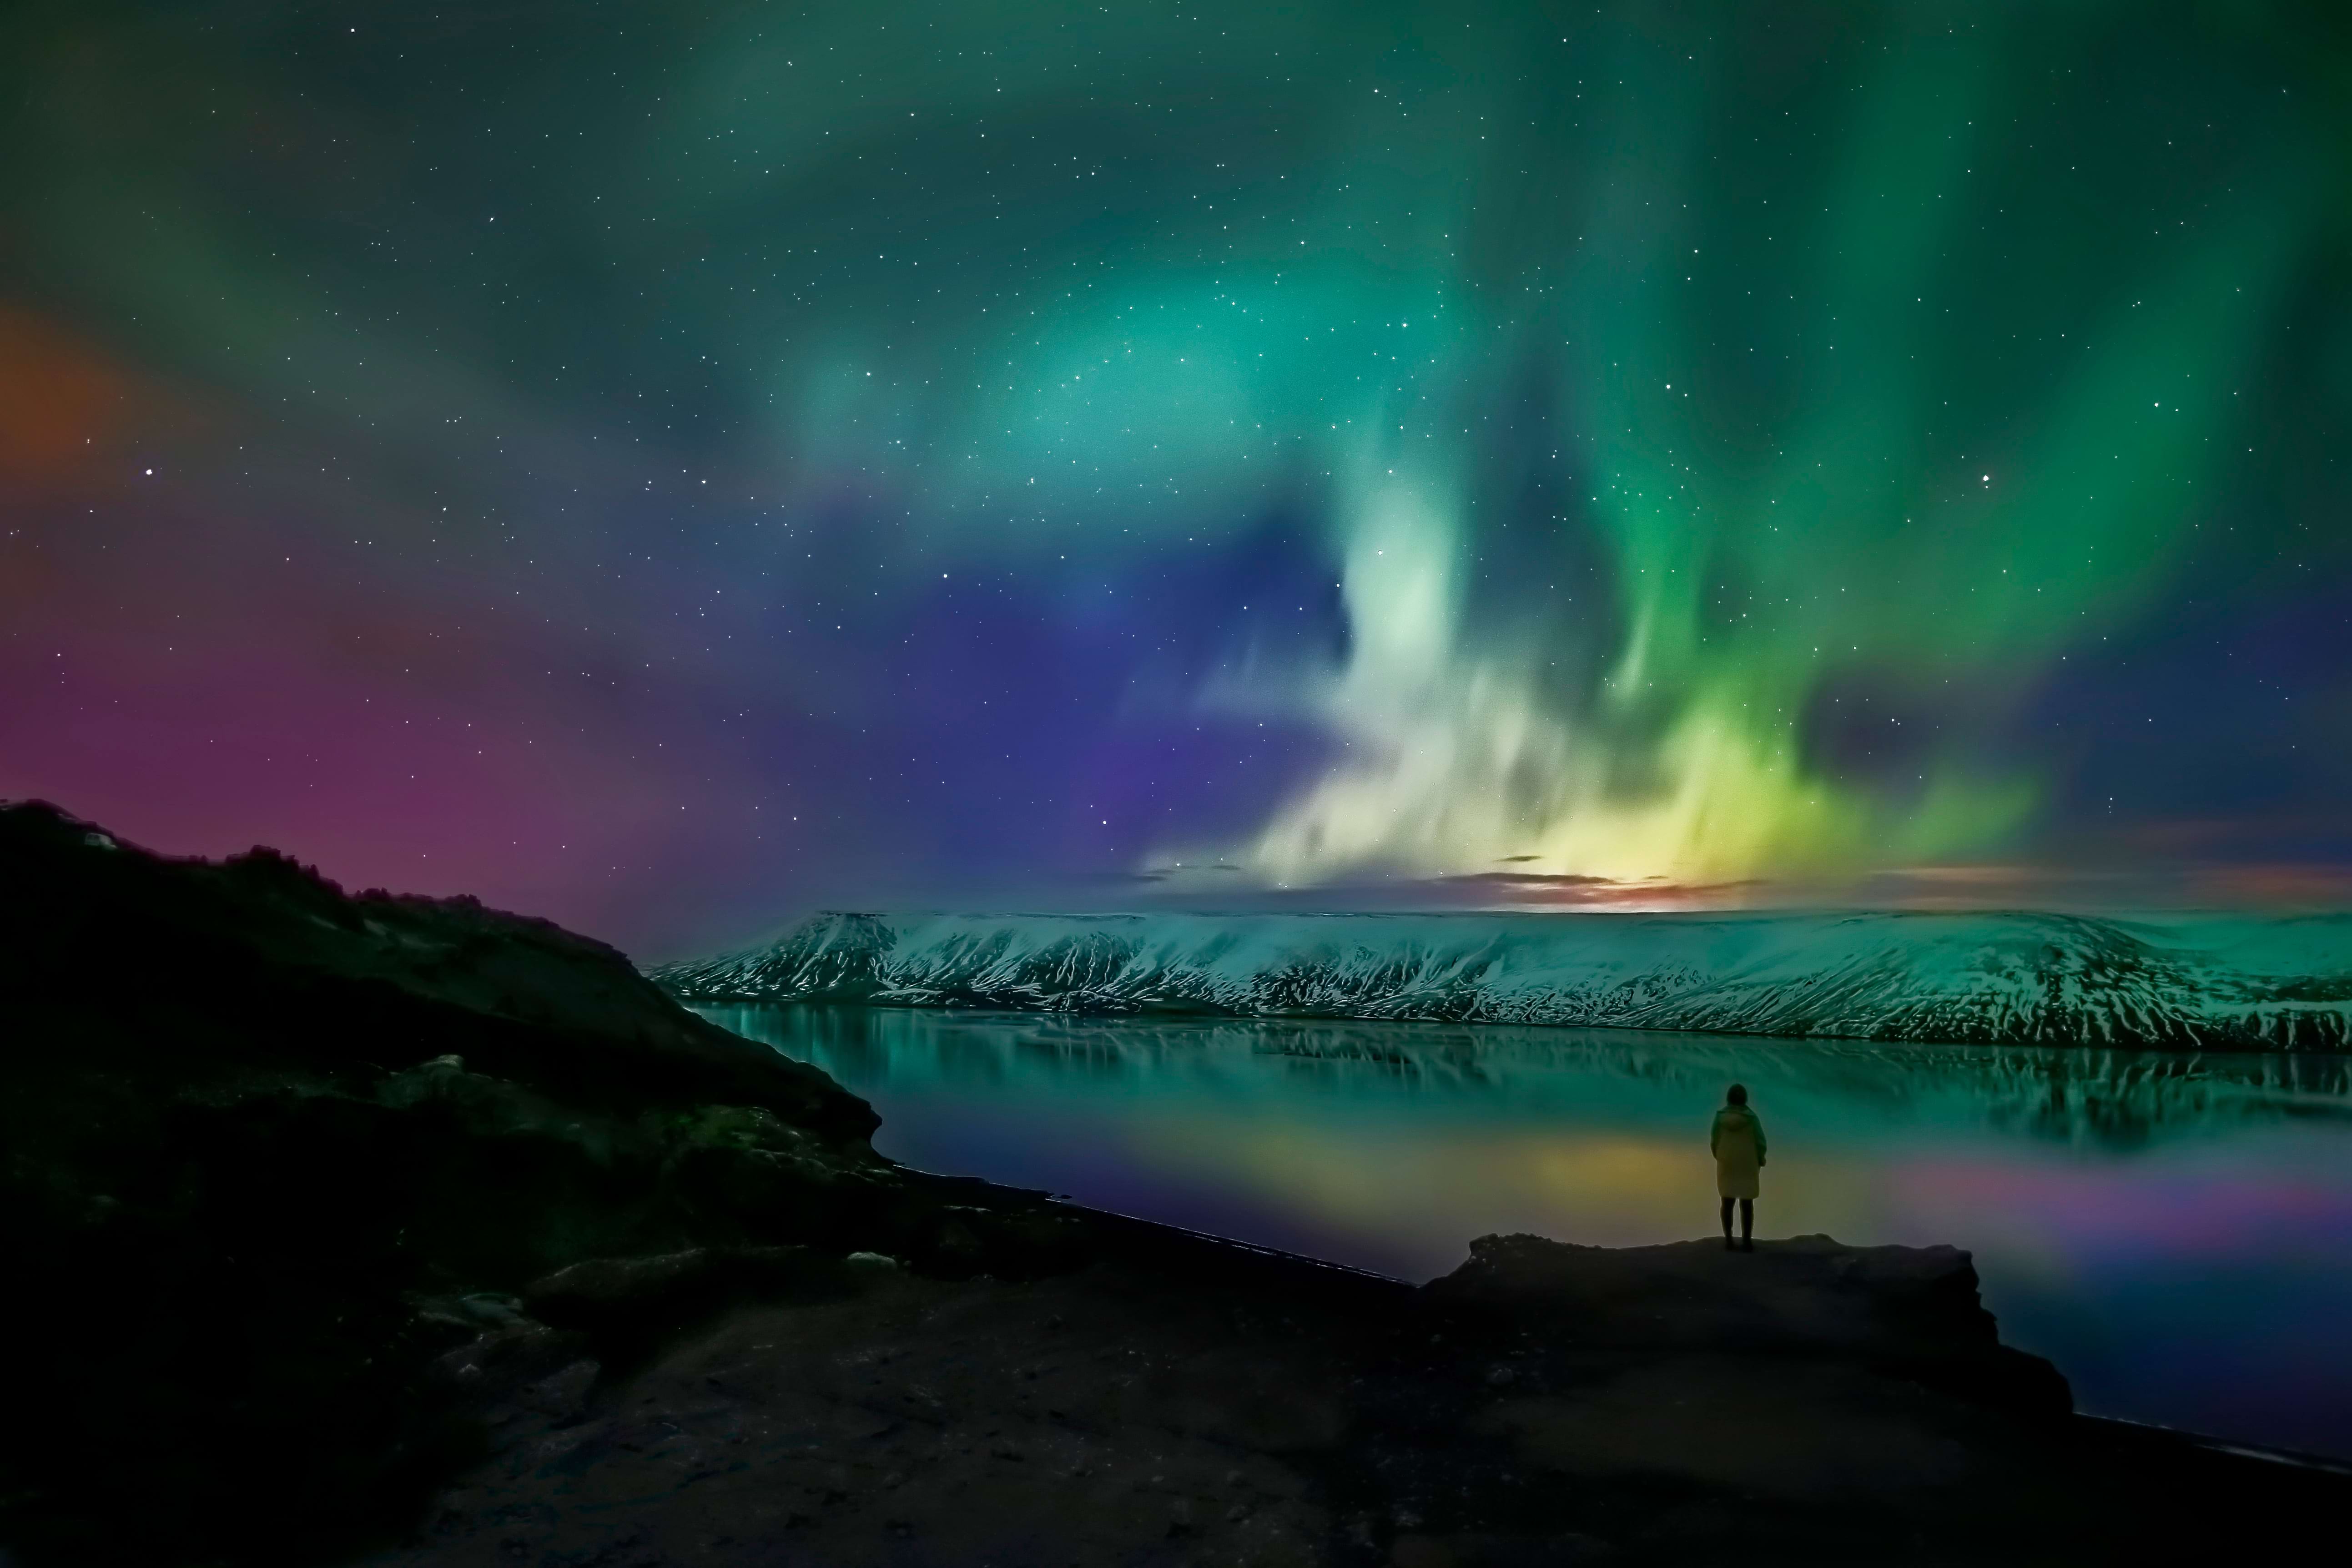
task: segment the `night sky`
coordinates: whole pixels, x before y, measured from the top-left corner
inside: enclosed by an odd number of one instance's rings
[[[2352,10],[2338,4],[1013,5],[16,0],[0,32],[0,796],[43,796],[168,852],[275,844],[351,885],[478,893],[662,956],[735,940],[812,904],[1666,900],[1681,895],[2352,902]]]

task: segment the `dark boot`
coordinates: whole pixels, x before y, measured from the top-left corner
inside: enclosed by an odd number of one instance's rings
[[[1735,1247],[1732,1226],[1734,1200],[1727,1197],[1721,1199],[1720,1212],[1721,1223],[1725,1250],[1732,1250]]]
[[[1754,1215],[1752,1200],[1741,1199],[1739,1203],[1740,1219],[1740,1250],[1753,1252],[1752,1230]],[[1727,1220],[1727,1236],[1729,1231]]]

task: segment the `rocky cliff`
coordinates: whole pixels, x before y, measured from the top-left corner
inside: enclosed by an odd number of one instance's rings
[[[37,1561],[317,1561],[405,1521],[426,1485],[468,1450],[478,1429],[431,1370],[439,1355],[482,1327],[479,1303],[587,1258],[715,1247],[885,1247],[940,1275],[1048,1267],[1076,1229],[1034,1196],[909,1174],[871,1152],[872,1110],[817,1071],[706,1024],[677,1005],[603,944],[468,901],[347,893],[266,848],[217,864],[158,858],[46,805],[0,808],[0,1245],[10,1264],[0,1323],[21,1353],[0,1438],[0,1538]]]

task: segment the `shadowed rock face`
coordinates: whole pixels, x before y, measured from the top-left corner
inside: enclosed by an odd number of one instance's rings
[[[2341,1478],[2226,1458],[2176,1440],[2075,1421],[2053,1370],[1999,1345],[1965,1255],[1949,1249],[1851,1248],[1814,1237],[1730,1255],[1712,1242],[1613,1252],[1517,1237],[1483,1238],[1461,1270],[1422,1289],[1102,1216],[1085,1268],[1027,1281],[943,1281],[877,1263],[667,1258],[568,1270],[526,1295],[525,1306],[583,1328],[558,1352],[530,1352],[552,1331],[526,1321],[488,1333],[460,1354],[480,1364],[491,1450],[436,1499],[415,1542],[372,1560],[378,1568],[594,1563],[850,1565],[1244,1563],[1450,1568],[1566,1563],[2176,1563],[2280,1549],[2351,1491]],[[620,1306],[639,1289],[649,1305],[708,1269],[768,1269],[768,1284],[645,1354]],[[634,1358],[616,1373],[604,1347]]]
[[[2256,1526],[2343,1506],[2343,1482],[2085,1427],[2052,1368],[2000,1347],[1964,1254],[1795,1240],[1728,1255],[1711,1243],[1618,1252],[1486,1237],[1458,1273],[1423,1289],[897,1167],[870,1150],[871,1110],[823,1076],[684,1014],[606,947],[464,901],[354,897],[267,851],[218,864],[156,858],[47,807],[0,808],[1,1332],[15,1353],[0,1433],[0,1546],[28,1563],[1323,1563],[1423,1568],[1546,1562],[2170,1561],[2173,1548],[2243,1552]],[[2141,1512],[2151,1486],[2174,1500],[2160,1520]]]
[[[329,1075],[405,1065],[459,1049],[479,1071],[528,1080],[541,1090],[627,1106],[719,1101],[758,1106],[835,1142],[860,1143],[878,1121],[870,1108],[817,1071],[752,1046],[677,1006],[614,950],[543,921],[489,910],[472,899],[436,900],[370,891],[356,896],[263,847],[220,863],[167,859],[119,842],[100,829],[39,803],[0,807],[0,994],[15,1002],[70,997],[112,1016],[142,1005],[251,1020],[251,1028],[184,1058],[190,1073],[214,1073],[233,1060]]]
[[[470,902],[343,893],[314,873],[262,849],[219,864],[162,859],[44,805],[0,808],[0,1247],[15,1285],[0,1295],[0,1326],[24,1352],[0,1432],[0,1538],[36,1560],[314,1561],[404,1521],[428,1485],[477,1444],[478,1426],[431,1373],[436,1358],[479,1330],[483,1302],[583,1259],[718,1247],[882,1247],[943,1274],[1049,1267],[1076,1232],[1032,1196],[912,1175],[872,1153],[872,1110],[822,1075],[686,1014],[604,945]]]
[[[2000,1344],[1995,1319],[1982,1306],[1969,1254],[1955,1247],[1847,1247],[1822,1235],[1767,1243],[1755,1254],[1727,1260],[1712,1242],[1616,1249],[1568,1245],[1528,1236],[1482,1237],[1471,1244],[1471,1261],[1427,1289],[1432,1301],[1457,1310],[1538,1328],[1573,1324],[1580,1345],[1652,1353],[1722,1353],[1785,1360],[1826,1357],[1939,1389],[2029,1418],[2063,1416],[2073,1408],[2068,1385],[2050,1363]]]

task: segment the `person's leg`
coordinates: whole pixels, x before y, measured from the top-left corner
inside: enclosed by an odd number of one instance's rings
[[[1721,1225],[1725,1244],[1727,1248],[1732,1246],[1733,1238],[1732,1222],[1735,1199],[1726,1196],[1721,1199],[1720,1207]]]
[[[1743,1246],[1752,1246],[1752,1237],[1754,1212],[1754,1200],[1742,1198],[1739,1202],[1741,1230],[1741,1239]]]

